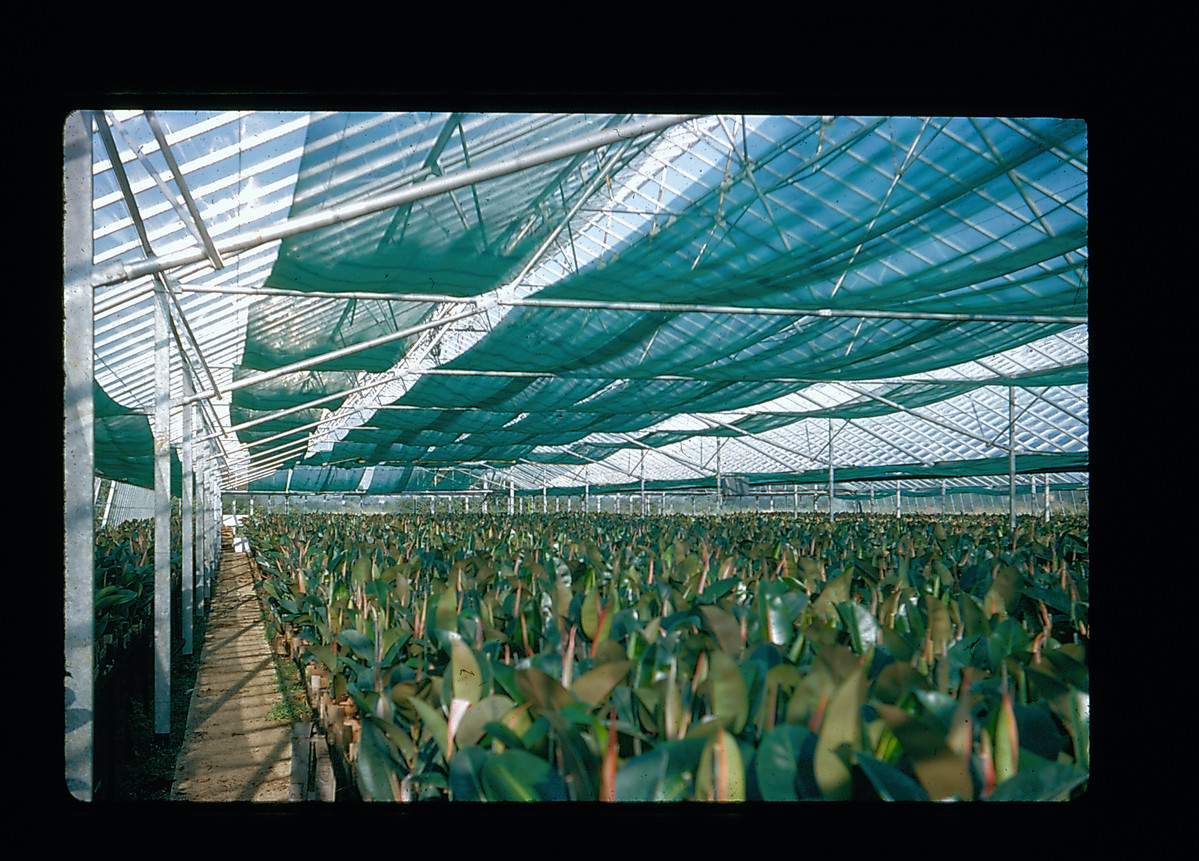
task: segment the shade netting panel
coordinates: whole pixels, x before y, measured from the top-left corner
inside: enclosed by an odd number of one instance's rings
[[[93,382],[94,438],[94,470],[96,475],[144,488],[154,488],[154,454],[153,433],[148,416],[124,406],[112,399],[97,382]],[[170,460],[171,493],[177,496],[181,495],[182,467],[177,449],[171,448]]]

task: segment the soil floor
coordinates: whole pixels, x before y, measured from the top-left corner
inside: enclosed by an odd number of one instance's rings
[[[288,802],[290,792],[293,725],[290,720],[273,720],[266,717],[281,698],[271,647],[265,637],[259,599],[254,591],[251,563],[247,555],[225,547],[212,596],[207,628],[183,743],[177,762],[170,797],[171,801],[209,802]]]

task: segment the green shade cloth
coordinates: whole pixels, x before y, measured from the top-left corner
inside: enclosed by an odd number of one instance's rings
[[[111,398],[97,382],[93,381],[94,437],[94,471],[99,476],[145,488],[154,489],[153,434],[148,417],[122,405]],[[182,467],[178,451],[172,447],[170,456],[171,494],[181,496],[182,480]]]
[[[907,479],[946,479],[1009,475],[1008,457],[1004,456],[961,461],[929,466],[921,464],[904,464],[870,467],[847,467],[834,470],[834,482],[863,482],[867,481],[890,482]],[[1017,475],[1032,475],[1089,472],[1089,456],[1087,452],[1073,453],[1045,453],[1017,454],[1015,466]],[[730,474],[723,477],[724,481],[743,479],[750,487],[776,484],[792,484],[816,486],[828,486],[828,469],[819,469],[797,472],[755,473]],[[718,478],[714,475],[684,479],[645,481],[644,486],[647,491],[715,490]],[[638,480],[624,483],[589,486],[592,493],[622,493],[639,491],[643,485]],[[583,486],[550,489],[551,494],[582,494]],[[531,488],[527,493],[541,492]]]

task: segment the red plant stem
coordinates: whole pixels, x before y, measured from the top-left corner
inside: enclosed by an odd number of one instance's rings
[[[615,782],[617,762],[617,730],[615,725],[616,717],[616,707],[611,706],[608,724],[608,743],[601,771],[600,801],[614,803],[616,799],[615,794]]]
[[[828,690],[822,691],[820,700],[815,710],[809,720],[808,729],[812,732],[819,732],[823,717],[828,701]]]

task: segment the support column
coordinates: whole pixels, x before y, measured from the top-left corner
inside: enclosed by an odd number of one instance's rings
[[[833,432],[832,419],[830,418],[828,422],[829,436],[829,446],[828,457],[829,471],[828,475],[829,513],[830,523],[834,518],[834,474],[833,451]]]
[[[1050,519],[1050,496],[1048,476],[1047,474],[1043,476],[1044,488],[1044,519],[1047,524]]]
[[[223,506],[216,475],[216,459],[214,450],[206,476],[207,490],[207,511],[209,551],[207,555],[208,567],[206,583],[206,593],[211,600],[213,585],[218,575],[221,551],[221,528],[223,521]]]
[[[182,413],[182,430],[183,434],[181,452],[182,479],[181,486],[182,564],[181,597],[181,621],[183,640],[183,655],[193,654],[194,602],[194,571],[193,554],[194,538],[193,515],[193,492],[192,421],[193,405],[185,403]],[[184,397],[192,393],[191,381],[184,369]]]
[[[942,478],[941,487],[941,513],[943,516],[947,514],[946,507],[946,480]]]
[[[155,284],[153,297],[154,339],[154,372],[155,396],[153,440],[154,508],[154,616],[153,629],[155,678],[154,685],[154,729],[158,736],[170,735],[170,665],[171,661],[170,570],[170,519],[171,501],[170,468],[170,348],[167,300],[164,287],[160,281]]]
[[[109,480],[108,487],[100,526],[103,527],[107,526],[113,499],[115,495],[115,489],[117,482]]]
[[[509,481],[509,500],[508,511],[509,515],[514,514],[515,503],[514,488],[514,481],[510,476]]]
[[[64,776],[68,791],[79,801],[93,801],[95,721],[94,632],[94,516],[91,494],[95,466],[93,384],[93,292],[91,274],[93,261],[92,162],[91,113],[78,110],[65,120],[63,136],[63,167],[64,370]]]
[[[723,439],[718,437],[716,445],[717,475],[716,474],[717,506],[717,512],[718,516],[723,514],[722,468],[721,461],[721,454]]]
[[[1015,409],[1015,386],[1009,388],[1009,526],[1012,533],[1012,545],[1015,549],[1015,532],[1016,522],[1015,499],[1015,426],[1016,422]]]
[[[194,539],[196,590],[195,601],[197,614],[202,617],[205,612],[206,564],[205,499],[203,475],[205,470],[204,446],[193,449],[193,469],[194,491],[193,503],[195,527]]]
[[[646,514],[645,477],[645,451],[643,448],[640,453],[640,513],[643,518]]]
[[[899,479],[896,483],[896,513],[897,519],[901,517],[902,512],[901,505],[901,492]]]

